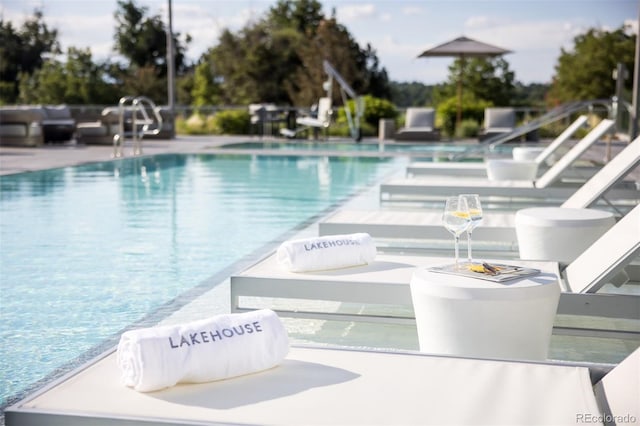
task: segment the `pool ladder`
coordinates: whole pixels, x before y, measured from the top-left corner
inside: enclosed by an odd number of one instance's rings
[[[163,121],[158,109],[154,103],[148,98],[144,96],[126,96],[119,99],[118,109],[119,123],[118,128],[118,132],[113,138],[113,157],[123,157],[123,148],[127,137],[131,137],[133,144],[133,155],[142,155],[142,140],[145,135],[158,135],[162,129]],[[151,110],[152,115],[148,114]]]

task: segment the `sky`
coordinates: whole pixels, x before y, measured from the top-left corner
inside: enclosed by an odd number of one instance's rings
[[[329,17],[334,9],[339,23],[343,24],[361,46],[371,45],[392,81],[415,81],[427,84],[443,83],[447,78],[449,66],[454,58],[417,58],[422,51],[460,36],[464,36],[511,50],[505,57],[517,80],[525,84],[550,82],[562,49],[572,50],[574,37],[592,28],[614,30],[628,23],[637,34],[640,0],[358,0],[320,0],[325,14]],[[47,26],[58,29],[63,50],[70,46],[91,49],[94,62],[116,56],[112,51],[115,28],[114,12],[117,8],[117,0],[0,0],[0,17],[18,27],[37,8],[42,9]],[[221,31],[225,28],[235,32],[251,22],[263,17],[276,0],[172,0],[173,32],[192,35],[193,40],[187,51],[188,60],[196,61],[208,48],[216,45]],[[168,15],[168,0],[135,0],[136,5],[148,7],[148,16],[159,15],[166,20]]]

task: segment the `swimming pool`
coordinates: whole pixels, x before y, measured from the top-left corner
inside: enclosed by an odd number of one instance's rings
[[[477,155],[466,158],[461,158],[455,161],[479,161],[478,155],[482,155],[484,151],[479,144],[451,144],[429,143],[406,143],[394,142],[390,143],[370,142],[352,143],[325,141],[321,142],[315,141],[299,141],[284,141],[242,142],[226,144],[220,147],[222,149],[247,150],[307,151],[305,152],[326,151],[355,152],[368,153],[383,153],[407,155],[429,158],[437,158],[444,159],[451,155],[461,154],[472,148],[472,153]],[[491,149],[492,154],[500,155],[512,153],[512,146],[506,145],[498,145]]]
[[[274,244],[294,229],[406,164],[403,158],[383,158],[280,156],[218,154],[214,155],[166,155],[126,159],[89,165],[5,176],[0,179],[0,327],[2,368],[0,375],[2,406],[36,382],[60,373],[106,342],[111,345],[123,329],[153,315],[180,295],[204,283],[248,254]]]

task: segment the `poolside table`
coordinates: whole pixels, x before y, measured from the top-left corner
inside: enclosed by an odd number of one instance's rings
[[[515,216],[515,224],[520,258],[532,260],[556,261],[568,264],[574,260],[616,223],[615,215],[611,212],[595,209],[556,207],[536,207],[519,210]]]
[[[510,280],[502,283],[464,276],[430,271],[426,268],[418,268],[413,274],[410,285],[419,340],[420,350],[425,353],[472,357],[541,360],[546,359],[560,295],[560,287],[554,274],[546,273]]]

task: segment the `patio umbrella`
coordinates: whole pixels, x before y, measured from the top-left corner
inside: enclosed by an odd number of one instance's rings
[[[424,51],[417,57],[458,57],[461,61],[460,73],[457,83],[457,109],[456,126],[460,123],[461,119],[462,99],[462,73],[464,69],[464,62],[467,57],[493,57],[512,52],[505,49],[481,42],[463,36]]]

